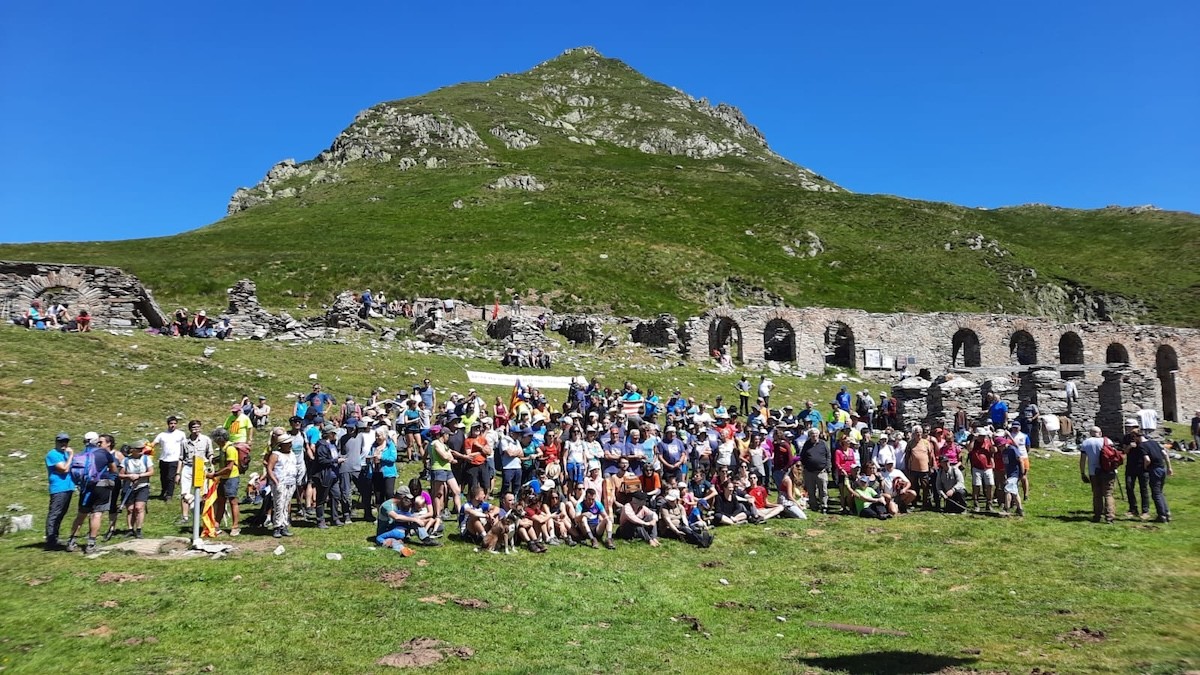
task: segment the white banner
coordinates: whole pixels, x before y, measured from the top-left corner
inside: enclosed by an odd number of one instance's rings
[[[540,376],[494,373],[490,373],[467,370],[468,379],[471,383],[493,385],[514,386],[518,378],[523,385],[530,386],[540,389],[569,389],[572,377],[562,376]]]

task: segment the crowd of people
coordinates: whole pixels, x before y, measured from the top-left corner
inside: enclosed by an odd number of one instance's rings
[[[293,519],[324,529],[352,524],[357,514],[376,525],[376,543],[410,554],[410,545],[440,546],[448,522],[456,524],[459,538],[484,551],[507,552],[519,545],[538,553],[558,544],[614,548],[614,538],[658,544],[669,537],[700,546],[712,545],[714,528],[759,524],[773,518],[807,518],[809,513],[836,513],[885,520],[916,510],[1023,516],[1030,486],[1029,437],[999,399],[990,398],[967,427],[956,430],[941,424],[901,426],[888,412],[889,400],[864,411],[870,392],[859,392],[854,402],[844,386],[823,414],[812,404],[771,406],[772,383],[764,376],[755,392],[744,376],[734,387],[739,403],[728,408],[720,395],[710,404],[675,390],[666,398],[627,381],[617,390],[577,379],[557,407],[540,390],[517,383],[507,402],[498,396],[490,405],[473,389],[441,401],[429,378],[391,397],[376,389],[361,401],[347,395],[341,403],[318,383],[294,399],[286,425],[272,426],[272,409],[264,397],[242,396],[219,427],[206,434],[201,420],[189,420],[184,431],[174,416],[153,440],[118,445],[111,435],[88,432],[78,453],[64,432],[46,457],[51,499],[46,527],[46,547],[59,548],[59,532],[75,493],[81,497],[65,548],[75,550],[86,522],[86,551],[94,551],[107,512],[107,538],[115,535],[123,512],[126,533],[140,538],[155,473],[164,502],[180,495],[180,526],[192,523],[194,459],[203,459],[201,519],[205,537],[241,535],[243,505],[259,506],[246,524],[279,538],[292,536]],[[1130,420],[1126,436],[1114,443],[1094,428],[1081,448],[1080,475],[1093,489],[1096,520],[1115,520],[1112,493],[1118,467],[1124,464],[1132,514],[1148,518],[1150,492],[1160,522],[1171,520],[1162,487],[1172,472],[1169,455],[1136,420]],[[402,465],[413,462],[414,479],[397,486]]]

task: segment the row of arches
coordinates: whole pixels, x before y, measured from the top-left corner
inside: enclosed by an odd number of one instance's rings
[[[1160,382],[1164,419],[1177,423],[1179,415],[1175,378],[1179,368],[1177,351],[1170,345],[1158,345],[1155,355],[1155,373]],[[823,334],[826,365],[852,369],[858,368],[854,333],[847,323],[834,321],[826,325]],[[797,359],[795,328],[784,318],[773,318],[766,323],[763,332],[763,359],[769,361],[791,362]],[[716,317],[709,323],[709,352],[724,352],[736,363],[744,362],[742,329],[731,317]],[[968,328],[960,328],[951,338],[951,366],[982,367],[982,346],[978,333]],[[1017,365],[1030,366],[1039,364],[1039,344],[1029,331],[1018,329],[1010,335],[1008,347],[1011,360]],[[1058,344],[1059,364],[1083,366],[1085,360],[1083,340],[1075,331],[1068,331],[1061,335]],[[1106,347],[1104,364],[1130,364],[1130,355],[1126,345],[1114,341]],[[1075,371],[1063,368],[1064,377],[1083,376],[1083,369]]]

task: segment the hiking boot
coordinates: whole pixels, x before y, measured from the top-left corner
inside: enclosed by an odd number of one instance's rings
[[[66,545],[66,552],[75,552],[79,550],[77,542],[73,539],[69,539]]]
[[[329,525],[323,520],[319,520],[316,525],[317,529],[329,529]]]
[[[604,546],[609,550],[614,550],[616,549],[615,545],[611,539],[609,539],[604,542]]]
[[[436,540],[430,537],[427,537],[419,541],[421,545],[431,547],[437,547],[442,545],[442,542]]]
[[[134,531],[133,535],[135,539],[141,539],[143,538],[142,529],[138,529]]]
[[[89,542],[84,549],[84,554],[87,555],[94,554],[97,550],[97,545],[93,542]]]
[[[282,529],[282,536],[287,537],[292,537],[293,533],[290,531],[290,527],[286,527]]]
[[[240,528],[234,528],[229,531],[229,536],[234,537],[238,536],[242,533],[240,533]]]
[[[275,528],[273,531],[272,537],[277,539],[282,537],[283,536],[282,529],[280,528]]]

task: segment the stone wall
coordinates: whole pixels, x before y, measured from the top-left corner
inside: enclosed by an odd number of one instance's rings
[[[1019,373],[1038,365],[1054,367],[1082,386],[1099,387],[1111,361],[1126,363],[1156,383],[1155,407],[1165,419],[1186,420],[1200,401],[1200,330],[1159,326],[1142,326],[1097,322],[1060,324],[1048,319],[1024,316],[957,313],[871,313],[854,309],[763,307],[719,307],[684,322],[680,337],[691,359],[706,360],[713,349],[727,346],[735,362],[758,366],[766,362],[768,339],[777,344],[783,331],[793,335],[793,363],[802,373],[820,373],[830,364],[860,371],[914,374],[927,368],[935,378],[952,370],[980,382],[994,375],[1016,379]]]
[[[160,309],[150,293],[135,276],[116,268],[95,266],[13,261],[0,261],[0,318],[7,324],[12,319],[23,315],[33,299],[41,299],[44,308],[60,302],[67,304],[72,317],[84,308],[91,314],[93,327],[120,329],[146,326],[159,328],[169,323],[168,317]]]

